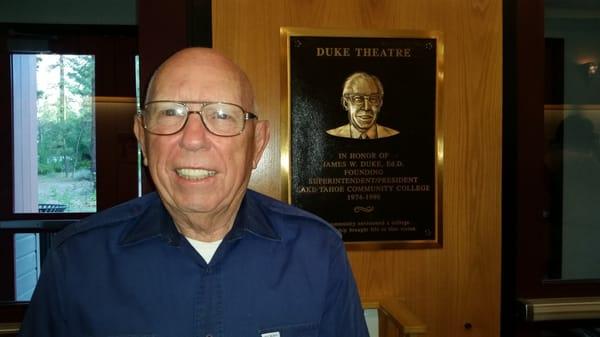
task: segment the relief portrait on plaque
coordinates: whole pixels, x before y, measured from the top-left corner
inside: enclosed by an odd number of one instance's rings
[[[443,133],[439,108],[443,75],[443,46],[440,32],[392,31],[372,31],[283,27],[281,31],[282,98],[281,131],[282,187],[284,199],[325,219],[337,229],[350,249],[406,248],[413,247],[437,248],[442,246],[442,211]]]
[[[344,82],[341,99],[341,103],[347,114],[349,122],[336,128],[327,130],[327,133],[333,136],[340,137],[358,139],[376,139],[388,137],[398,134],[397,130],[377,124],[377,119],[383,104],[383,98],[384,92],[383,85],[377,77],[363,72],[358,72],[350,75]]]

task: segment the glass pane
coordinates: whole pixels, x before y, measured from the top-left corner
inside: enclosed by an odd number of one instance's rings
[[[600,76],[596,68],[600,60],[600,1],[571,1],[545,0],[546,68],[545,123],[546,145],[546,163],[550,196],[548,217],[551,228],[551,266],[548,277],[555,279],[600,279],[600,250],[597,246],[600,241],[600,145],[598,136],[600,131]]]
[[[12,54],[12,66],[14,133],[15,213],[57,212],[96,212],[96,181],[94,115],[94,57],[90,55],[26,54]]]
[[[138,143],[137,156],[137,196],[141,197],[143,193],[142,178],[143,162],[143,158],[141,148]],[[139,55],[135,55],[135,74],[136,96],[136,111],[139,111],[141,104],[140,75],[140,59]]]
[[[20,233],[14,235],[14,249],[15,269],[14,273],[15,277],[15,301],[29,301],[33,293],[40,271],[40,253],[39,234],[35,233]]]

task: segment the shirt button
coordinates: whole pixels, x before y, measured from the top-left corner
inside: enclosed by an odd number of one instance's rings
[[[207,334],[206,337],[214,337],[210,334]]]

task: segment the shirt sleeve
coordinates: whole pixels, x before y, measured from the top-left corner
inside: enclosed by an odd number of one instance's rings
[[[48,255],[43,266],[42,271],[24,318],[19,335],[21,337],[59,337],[68,336],[63,313],[64,313],[61,300],[63,295],[60,286],[62,283],[60,280],[62,273],[57,253],[53,248]]]
[[[328,291],[326,297],[325,310],[321,320],[320,327],[319,336],[356,337],[369,337],[365,319],[364,312],[343,243],[340,239],[330,264],[329,273]]]

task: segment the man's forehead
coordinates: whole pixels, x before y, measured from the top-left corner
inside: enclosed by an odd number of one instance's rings
[[[156,77],[156,81],[179,81],[183,84],[189,83],[191,84],[195,84],[207,82],[225,83],[238,82],[240,78],[236,69],[227,66],[226,64],[210,62],[200,62],[197,60],[188,60],[191,62],[185,62],[187,59],[183,59],[176,62],[168,63],[157,72]]]
[[[235,98],[239,99],[242,95],[242,88],[239,79],[230,72],[207,68],[203,71],[196,67],[191,67],[187,69],[181,68],[171,70],[167,69],[157,75],[149,93],[155,99],[185,99],[189,100],[212,99],[231,99]],[[158,97],[160,96],[171,96],[169,97]]]
[[[154,87],[158,91],[174,91],[179,92],[205,90],[216,90],[232,91],[236,92],[241,90],[240,82],[234,78],[229,76],[220,76],[217,74],[200,73],[184,72],[179,74],[174,73],[167,76],[160,76],[156,79]]]
[[[197,85],[191,85],[187,83],[182,83],[179,85],[168,84],[164,86],[158,86],[148,98],[151,100],[163,100],[186,101],[220,101],[243,105],[242,103],[243,96],[241,92],[234,87],[218,87],[215,85]]]

